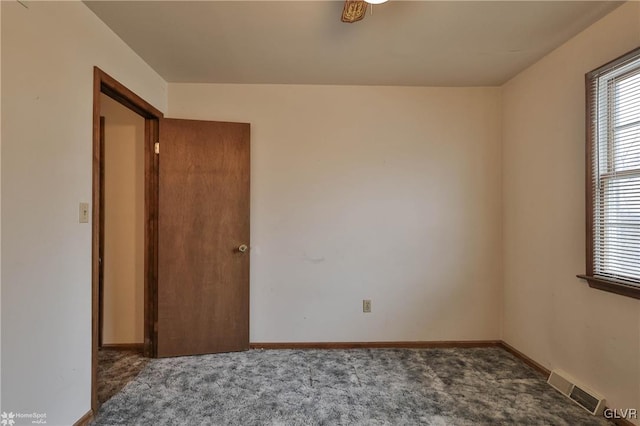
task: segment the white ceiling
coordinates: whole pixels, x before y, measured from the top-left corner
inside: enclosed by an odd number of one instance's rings
[[[446,86],[489,86],[501,84],[618,6],[619,2],[599,1],[470,1],[391,1],[373,8],[373,13],[358,23],[348,24],[340,22],[343,1],[85,1],[89,7],[168,82],[385,85]]]

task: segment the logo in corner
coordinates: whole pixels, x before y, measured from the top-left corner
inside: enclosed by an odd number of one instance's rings
[[[9,413],[3,412],[0,415],[0,425],[5,426],[13,426],[15,423],[15,414],[12,412]]]

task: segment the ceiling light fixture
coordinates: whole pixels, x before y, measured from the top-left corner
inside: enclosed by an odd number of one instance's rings
[[[371,12],[373,12],[373,5],[382,4],[389,0],[345,0],[341,18],[342,22],[353,23],[361,20],[365,17],[368,6],[371,5]]]

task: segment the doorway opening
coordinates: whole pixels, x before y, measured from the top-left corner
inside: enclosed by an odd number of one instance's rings
[[[158,222],[158,160],[155,152],[159,123],[162,113],[95,66],[93,96],[93,175],[92,262],[92,372],[91,399],[92,411],[96,413],[101,401],[98,396],[99,349],[106,347],[139,351],[138,362],[143,363],[142,357],[156,357],[157,290]],[[110,127],[110,122],[124,120],[131,122],[130,130],[138,134],[130,142],[138,146],[119,146],[108,141],[111,132],[113,141],[117,141],[116,129]],[[123,211],[133,209],[128,219],[118,220],[118,210]],[[134,260],[120,251],[132,249]],[[118,176],[129,182],[118,182]],[[119,197],[113,193],[120,191]],[[122,191],[129,192],[124,197]]]
[[[99,308],[98,402],[102,404],[120,390],[142,370],[148,358],[143,357],[144,337],[144,118],[102,93],[100,101],[101,105],[100,187]]]

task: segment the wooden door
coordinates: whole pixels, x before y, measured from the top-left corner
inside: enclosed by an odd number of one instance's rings
[[[250,124],[171,119],[160,119],[159,174],[157,355],[161,357],[247,350],[249,346],[249,254],[244,245],[249,246]]]

